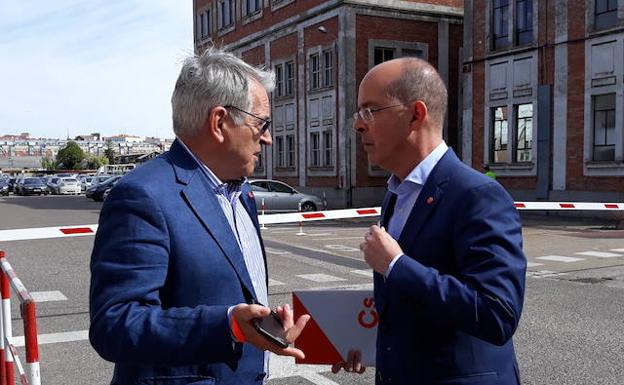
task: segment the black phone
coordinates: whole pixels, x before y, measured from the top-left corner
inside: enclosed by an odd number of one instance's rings
[[[286,338],[286,332],[284,331],[282,322],[278,315],[272,310],[269,316],[262,318],[255,318],[252,322],[257,332],[271,342],[283,348],[287,348],[289,344]]]

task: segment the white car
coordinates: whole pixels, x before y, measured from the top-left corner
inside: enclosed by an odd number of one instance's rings
[[[80,182],[75,178],[70,178],[61,178],[58,187],[58,194],[81,194],[82,190]]]

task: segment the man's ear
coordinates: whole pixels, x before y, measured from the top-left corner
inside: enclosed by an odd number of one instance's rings
[[[417,122],[418,123],[422,123],[427,119],[428,115],[428,110],[426,105],[423,101],[419,100],[417,100],[414,104],[412,108],[413,117],[413,121]]]
[[[207,131],[209,137],[221,144],[225,139],[225,134],[224,130],[227,123],[227,112],[225,108],[219,106],[212,109],[210,112],[206,121],[205,128]]]

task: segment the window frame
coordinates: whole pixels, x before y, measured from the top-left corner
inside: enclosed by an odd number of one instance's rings
[[[591,123],[592,121],[591,134],[592,141],[591,144],[592,148],[591,153],[591,158],[592,162],[615,162],[616,131],[615,119],[616,111],[616,93],[610,92],[611,93],[599,94],[593,94],[592,96]],[[604,144],[596,145],[596,121],[598,113],[603,113],[605,116],[604,122],[608,120],[608,116],[612,115],[613,126],[604,126]],[[612,159],[596,159],[596,147],[604,148],[607,147],[612,147],[613,155]],[[598,109],[596,105],[597,99],[603,97],[612,97],[613,99],[609,106]],[[613,143],[608,143],[609,130],[612,130]]]

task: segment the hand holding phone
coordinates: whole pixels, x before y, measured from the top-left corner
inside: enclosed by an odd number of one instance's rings
[[[288,348],[289,344],[286,338],[286,332],[278,315],[272,310],[268,316],[261,318],[254,318],[252,322],[257,332],[273,344],[283,348]]]

